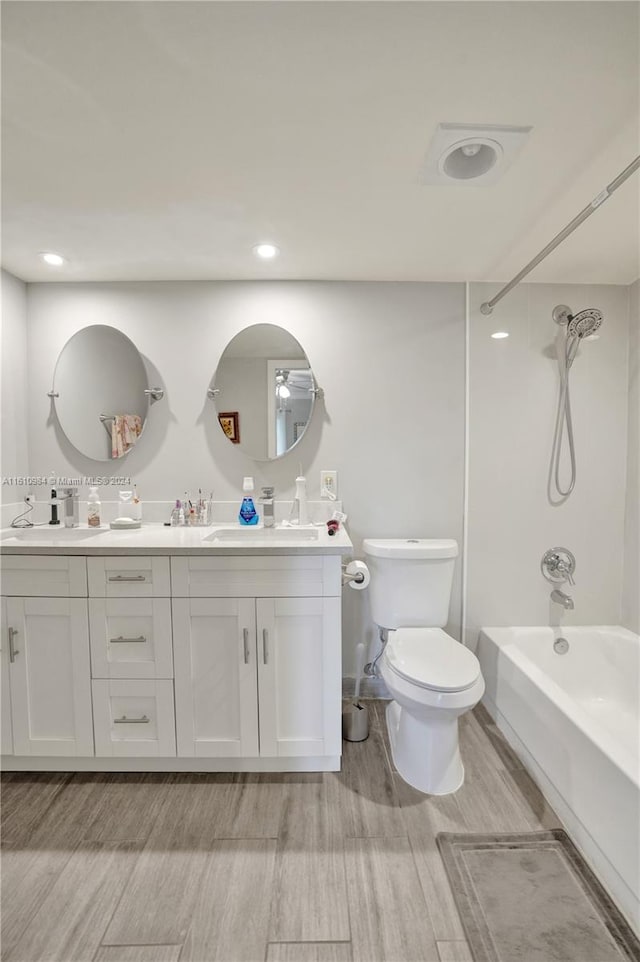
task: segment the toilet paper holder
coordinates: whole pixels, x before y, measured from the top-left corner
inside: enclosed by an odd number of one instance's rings
[[[346,585],[352,582],[359,584],[363,583],[365,577],[363,572],[359,571],[352,573],[347,572],[347,567],[349,566],[342,564],[342,584]]]
[[[370,580],[370,576],[368,568],[364,562],[360,561],[353,561],[346,564],[342,564],[342,586],[348,585],[357,590],[361,590],[367,587]]]

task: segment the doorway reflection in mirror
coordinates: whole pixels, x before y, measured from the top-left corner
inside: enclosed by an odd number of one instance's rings
[[[297,442],[309,420],[313,401],[313,379],[310,368],[275,368],[275,392],[276,398],[275,423],[275,457],[281,456]]]

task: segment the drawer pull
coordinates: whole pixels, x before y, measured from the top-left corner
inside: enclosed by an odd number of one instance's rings
[[[19,653],[19,650],[15,648],[14,641],[15,637],[19,632],[15,629],[9,626],[8,631],[9,654],[10,662],[13,663],[17,654]]]
[[[146,575],[132,575],[134,576],[120,575],[110,576],[107,579],[111,582],[142,582],[146,581]]]
[[[129,637],[119,636],[114,638],[110,638],[109,641],[110,644],[119,643],[146,643],[147,640],[145,636],[133,637]]]
[[[140,718],[128,718],[125,714],[120,718],[114,719],[114,724],[145,724],[150,723],[150,718],[143,714]]]
[[[265,628],[263,628],[263,661],[265,665],[268,664],[269,655],[268,646],[268,630]]]
[[[249,658],[250,654],[249,649],[249,631],[246,627],[243,630],[244,658],[244,663],[247,664],[249,663]]]

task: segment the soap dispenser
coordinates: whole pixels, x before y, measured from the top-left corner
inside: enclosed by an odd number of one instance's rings
[[[257,525],[259,521],[259,516],[256,511],[252,495],[254,488],[254,482],[252,477],[245,477],[243,483],[243,489],[244,495],[240,509],[238,518],[240,525]]]

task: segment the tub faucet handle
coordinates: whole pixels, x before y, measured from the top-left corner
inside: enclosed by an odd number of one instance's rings
[[[575,556],[568,549],[561,547],[555,547],[546,551],[541,561],[541,569],[542,573],[547,580],[554,584],[562,584],[566,582],[573,586],[575,583],[573,576],[576,566]]]
[[[571,586],[575,586],[575,581],[572,575],[572,571],[570,567],[561,559],[558,565],[557,570],[562,573],[566,574],[566,579]]]

